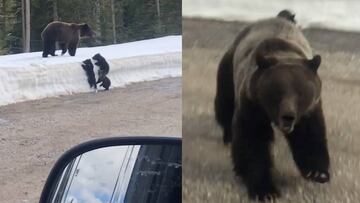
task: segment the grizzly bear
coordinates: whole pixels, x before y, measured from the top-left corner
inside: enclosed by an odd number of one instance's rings
[[[302,176],[309,180],[321,183],[328,182],[330,178],[329,169],[330,164],[326,136],[325,124],[321,101],[321,81],[317,73],[322,57],[313,54],[309,44],[298,27],[290,19],[279,17],[262,20],[249,25],[243,29],[223,57],[219,65],[217,76],[217,85],[215,101],[215,115],[217,121],[223,129],[223,140],[225,144],[231,142],[231,152],[235,173],[243,179],[251,199],[268,200],[276,198],[281,194],[273,182],[271,171],[272,166],[271,153],[271,145],[274,135],[273,128],[278,128],[286,137],[295,162]]]
[[[49,54],[55,57],[56,43],[57,41],[62,51],[61,55],[64,55],[68,49],[70,56],[75,56],[76,50],[79,43],[80,37],[92,37],[94,34],[89,25],[85,23],[79,24],[55,21],[48,24],[42,32],[41,35],[43,43],[43,52],[42,56],[46,58]]]

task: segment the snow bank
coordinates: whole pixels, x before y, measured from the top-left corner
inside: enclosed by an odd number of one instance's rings
[[[167,77],[181,77],[182,51],[181,45],[182,41],[182,36],[169,36],[161,38],[107,46],[87,48],[79,48],[75,57],[71,57],[68,55],[44,58],[41,57],[41,52],[28,53],[12,55],[0,56],[0,105],[61,95],[66,95],[76,93],[93,91],[89,87],[85,73],[81,66],[82,61],[91,57],[98,52],[106,58],[110,66],[110,71],[108,75],[112,83],[112,87],[121,87],[130,83],[137,82],[154,80]],[[61,50],[56,52],[60,54]]]
[[[183,0],[183,15],[189,17],[196,17],[218,19],[223,20],[254,21],[256,20],[274,16],[281,10],[286,9],[290,9],[296,14],[296,18],[301,27],[318,27],[352,31],[360,31],[360,1],[350,0],[344,1],[336,0],[322,0],[318,1],[306,0],[301,1],[295,0],[271,0],[271,1],[255,0]]]

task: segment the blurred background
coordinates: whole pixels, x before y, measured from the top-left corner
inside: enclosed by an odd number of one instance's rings
[[[273,0],[271,1],[255,0],[183,0],[183,16],[188,17],[196,17],[231,21],[235,20],[239,21],[252,21],[274,16],[274,11],[279,11],[285,8],[292,10],[295,14],[303,14],[295,16],[297,20],[302,27],[314,27],[331,28],[345,30],[355,30],[360,31],[360,5],[358,1],[352,0],[305,0],[301,1],[295,0]]]
[[[20,0],[0,0],[0,55],[42,50],[42,43],[40,34],[47,24],[55,20],[76,23],[88,23],[96,34],[95,40],[86,39],[81,42],[80,46],[96,46],[128,42],[159,37],[170,35],[177,35],[181,34],[181,0]]]

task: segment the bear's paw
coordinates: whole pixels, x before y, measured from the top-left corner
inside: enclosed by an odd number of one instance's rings
[[[309,180],[320,183],[324,183],[329,182],[330,178],[329,172],[325,171],[313,170],[311,170],[304,173],[305,174],[304,177]]]
[[[250,198],[256,201],[264,202],[271,202],[275,201],[275,199],[280,197],[280,192],[274,187],[271,187],[267,188],[259,188],[256,190],[254,190],[250,191],[249,196],[250,194]]]

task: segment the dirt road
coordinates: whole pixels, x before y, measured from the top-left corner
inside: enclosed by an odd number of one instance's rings
[[[34,203],[38,201],[44,182],[54,162],[64,151],[77,144],[93,138],[128,135],[181,136],[181,78],[170,78],[156,81],[132,84],[124,88],[118,88],[105,92],[79,94],[19,103],[0,107],[0,203]]]
[[[322,56],[323,62],[319,70],[323,83],[323,105],[327,124],[328,142],[331,159],[331,172],[332,178],[330,183],[321,185],[303,180],[295,167],[289,150],[283,137],[277,134],[275,138],[274,148],[275,172],[276,183],[281,191],[283,196],[276,202],[307,202],[311,203],[326,202],[358,202],[360,198],[360,177],[359,173],[360,165],[360,34],[311,29],[304,31],[315,51]],[[215,80],[218,63],[226,49],[232,42],[236,35],[243,27],[244,23],[236,23],[190,19],[184,19],[183,24],[183,162],[183,202],[191,203],[202,202],[248,202],[245,188],[240,179],[236,178],[232,170],[229,147],[223,146],[220,129],[214,120],[213,103],[215,92]]]

